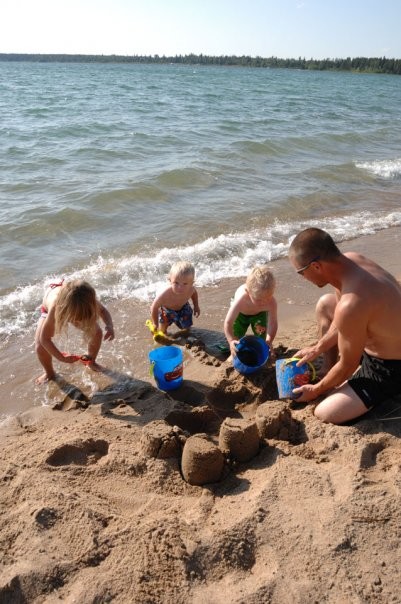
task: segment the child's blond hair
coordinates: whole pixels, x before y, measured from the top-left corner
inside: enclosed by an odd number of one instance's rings
[[[247,289],[250,294],[257,294],[263,291],[273,294],[275,287],[275,279],[274,275],[267,265],[263,265],[254,267],[249,274],[246,280],[246,285]]]
[[[55,316],[56,332],[60,333],[66,330],[69,322],[83,331],[85,337],[89,338],[94,331],[99,314],[99,305],[94,288],[88,283],[82,280],[74,280],[63,285],[57,298],[55,305]]]
[[[186,261],[179,261],[174,263],[171,268],[169,274],[169,279],[173,276],[178,277],[182,277],[185,275],[190,275],[194,280],[195,276],[195,268],[190,262]]]

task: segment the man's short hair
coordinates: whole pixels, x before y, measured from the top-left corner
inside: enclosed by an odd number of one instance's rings
[[[338,257],[341,253],[331,236],[324,230],[317,228],[307,228],[296,235],[290,245],[289,251],[289,255],[295,258],[301,264],[306,264],[314,258],[318,258],[324,260],[332,260]]]

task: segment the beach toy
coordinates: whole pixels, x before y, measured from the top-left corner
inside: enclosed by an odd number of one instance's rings
[[[82,355],[79,359],[84,365],[89,366],[95,363],[91,356],[87,355]]]
[[[236,355],[233,356],[233,365],[236,370],[242,374],[252,374],[263,366],[268,359],[270,351],[268,344],[262,338],[252,335],[242,337],[236,348]]]
[[[183,378],[183,353],[181,349],[176,346],[162,346],[149,352],[148,356],[151,364],[150,373],[154,378],[157,384],[159,389],[167,391],[178,388],[182,384]]]
[[[64,356],[73,356],[74,358],[74,362],[81,361],[84,365],[88,366],[94,363],[93,358],[88,355],[70,355],[70,353],[66,352],[62,352],[63,357]]]
[[[297,399],[297,394],[293,394],[293,389],[309,383],[315,379],[316,373],[314,366],[309,362],[297,367],[296,363],[299,361],[299,358],[295,358],[282,359],[276,360],[276,380],[280,399],[287,398]]]
[[[145,324],[149,329],[153,335],[153,340],[157,343],[163,344],[167,344],[168,345],[172,343],[171,339],[165,334],[154,326],[151,320],[147,319],[149,320],[146,320]]]

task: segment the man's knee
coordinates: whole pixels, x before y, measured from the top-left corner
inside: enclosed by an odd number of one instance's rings
[[[335,424],[337,423],[334,419],[334,415],[326,406],[321,403],[315,408],[314,413],[315,417],[325,423],[331,423]]]
[[[333,319],[336,305],[337,302],[335,294],[330,293],[329,294],[325,294],[320,297],[316,305],[316,313],[317,317],[325,318],[331,320]]]
[[[323,422],[335,424],[339,425],[363,415],[369,410],[346,382],[342,387],[338,388],[334,393],[326,397],[322,402],[318,404],[314,411],[314,415]]]

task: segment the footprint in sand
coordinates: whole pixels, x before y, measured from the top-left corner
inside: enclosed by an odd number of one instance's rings
[[[109,444],[106,440],[98,440],[90,439],[86,441],[78,441],[74,443],[66,444],[56,448],[52,452],[46,459],[46,463],[51,466],[56,467],[71,465],[85,466],[97,463],[102,457],[108,454]]]
[[[44,507],[36,511],[34,516],[36,522],[40,527],[44,529],[48,529],[55,525],[59,517],[58,511],[53,508],[48,507]]]
[[[221,361],[207,353],[205,350],[205,345],[203,341],[194,338],[192,342],[189,338],[186,344],[186,348],[190,350],[192,356],[196,358],[204,364],[217,367],[221,367]]]

